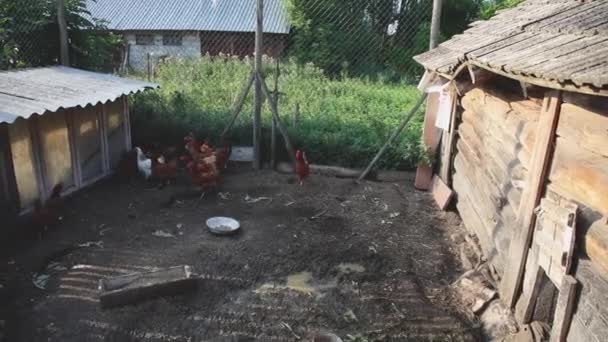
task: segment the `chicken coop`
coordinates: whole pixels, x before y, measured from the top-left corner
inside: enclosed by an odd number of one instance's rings
[[[5,72],[0,73],[0,210],[7,216],[29,211],[37,199],[45,199],[56,184],[62,183],[66,194],[88,186],[111,174],[121,160],[124,152],[131,149],[128,95],[156,87],[154,84],[65,67],[58,66]]]
[[[427,147],[436,157],[436,164],[419,167],[417,185],[432,184],[431,175],[449,186],[456,196],[456,207],[469,231],[476,236],[492,269],[502,301],[513,309],[520,324],[540,320],[551,328],[551,341],[604,341],[608,326],[608,223],[608,135],[608,3],[604,1],[554,1],[527,0],[514,9],[503,11],[490,20],[477,22],[463,34],[416,58],[427,70],[424,88],[432,91],[428,102],[424,135]]]

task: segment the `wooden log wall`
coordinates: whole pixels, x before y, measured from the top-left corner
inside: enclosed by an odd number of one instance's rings
[[[462,98],[462,122],[458,128],[457,151],[454,162],[455,173],[453,179],[453,186],[458,195],[457,207],[467,228],[478,236],[483,250],[500,277],[504,268],[511,238],[515,229],[516,216],[521,200],[533,148],[537,123],[541,110],[540,101],[526,100],[513,100],[499,92],[475,87]]]
[[[547,187],[546,197],[554,199],[566,199],[577,203],[580,209],[578,215],[576,244],[578,259],[575,265],[574,276],[581,284],[572,322],[568,336],[568,341],[604,341],[608,332],[608,252],[608,178],[608,99],[567,93],[561,108],[554,154]]]

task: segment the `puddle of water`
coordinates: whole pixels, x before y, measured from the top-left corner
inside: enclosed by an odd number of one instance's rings
[[[309,294],[313,294],[318,291],[310,284],[312,280],[312,272],[302,272],[288,276],[287,281],[287,288],[292,290]]]
[[[257,288],[254,292],[258,294],[284,290],[291,290],[309,295],[314,295],[319,297],[323,297],[322,291],[325,291],[336,287],[338,284],[336,278],[324,284],[317,284],[317,286],[313,286],[313,277],[311,272],[304,272],[296,273],[288,276],[286,284],[279,285],[275,283],[266,283]],[[342,274],[362,273],[366,271],[365,267],[363,265],[355,263],[342,263],[335,267]]]
[[[270,292],[274,290],[287,290],[287,289],[307,294],[309,295],[318,294],[317,289],[311,284],[312,280],[312,272],[302,272],[287,276],[287,285],[276,285],[272,283],[268,283],[264,284],[254,291],[257,293],[263,293]]]
[[[337,266],[338,271],[343,274],[358,273],[362,273],[366,270],[364,266],[360,264],[354,263],[342,263]]]

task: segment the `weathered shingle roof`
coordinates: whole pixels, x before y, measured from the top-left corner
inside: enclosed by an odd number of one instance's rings
[[[256,1],[252,0],[87,0],[87,5],[92,17],[105,20],[109,29],[121,31],[135,30],[206,31],[247,32],[254,32],[256,25]],[[287,12],[282,0],[264,0],[264,32],[271,33],[288,34],[290,29]]]
[[[516,8],[503,11],[490,20],[475,22],[470,29],[442,44],[435,49],[414,58],[428,69],[445,74],[453,74],[462,63],[467,62],[512,75],[519,75],[548,81],[601,88],[608,86],[608,1],[604,0],[528,0]]]
[[[83,107],[114,100],[123,95],[127,95],[159,86],[155,84],[110,75],[57,66],[53,67],[31,69],[0,72],[0,123],[12,123],[18,118],[27,118],[34,114],[43,114],[47,111],[54,112],[61,108]]]

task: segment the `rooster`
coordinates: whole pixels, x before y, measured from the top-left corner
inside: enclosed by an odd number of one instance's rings
[[[310,166],[308,160],[307,160],[305,152],[301,151],[302,150],[297,150],[296,155],[296,164],[295,171],[298,177],[301,186],[303,185],[303,181],[310,175]]]
[[[57,225],[62,219],[63,199],[60,197],[63,190],[63,184],[61,183],[55,185],[51,191],[50,197],[44,203],[38,198],[34,203],[34,211],[32,215],[32,229],[38,233],[40,239],[42,239],[42,235],[51,228]]]

